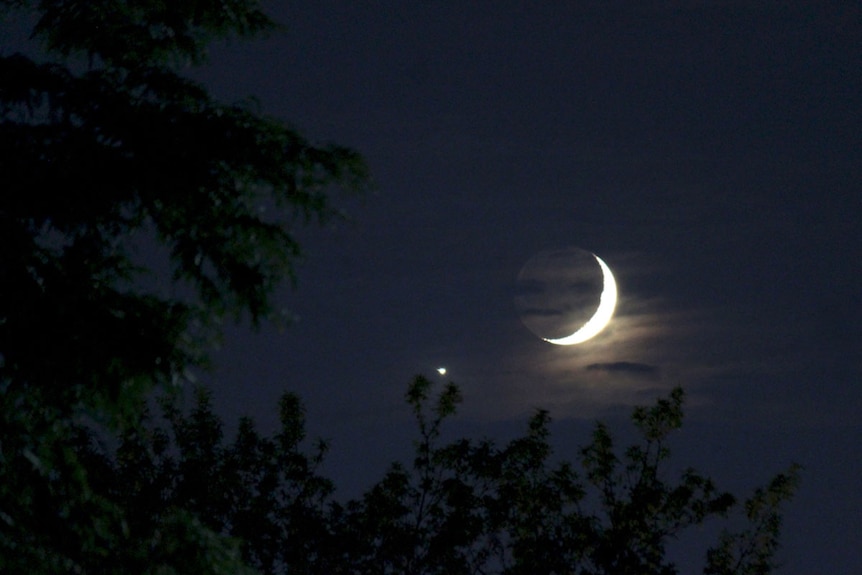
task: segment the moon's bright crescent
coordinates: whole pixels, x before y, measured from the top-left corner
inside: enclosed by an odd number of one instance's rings
[[[614,312],[617,299],[617,288],[615,280],[608,266],[597,256],[593,254],[601,268],[603,276],[603,287],[598,308],[592,317],[581,327],[571,335],[554,339],[542,338],[547,342],[558,345],[571,345],[581,343],[590,339],[602,331],[611,319]]]

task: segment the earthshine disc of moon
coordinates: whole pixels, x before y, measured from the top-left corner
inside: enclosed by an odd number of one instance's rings
[[[612,272],[605,262],[595,254],[578,248],[566,248],[542,252],[530,259],[518,275],[516,296],[515,301],[521,318],[526,327],[543,340],[556,345],[572,345],[582,343],[596,336],[608,325],[614,313],[617,297],[617,286]]]

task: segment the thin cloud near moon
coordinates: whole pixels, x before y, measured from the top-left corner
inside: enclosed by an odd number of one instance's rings
[[[575,248],[571,248],[552,255],[538,257],[533,268],[519,271],[513,295],[519,316],[510,318],[510,338],[503,343],[508,352],[503,359],[491,352],[476,364],[461,370],[459,382],[465,383],[465,409],[474,416],[484,419],[504,419],[523,416],[536,408],[549,409],[556,418],[595,418],[612,406],[640,405],[664,394],[674,385],[701,379],[692,372],[703,367],[692,362],[691,347],[700,345],[699,335],[708,317],[673,308],[667,300],[642,294],[650,288],[650,280],[663,270],[635,254],[618,252],[611,255],[615,280],[628,289],[620,291],[612,319],[599,337],[574,346],[548,345],[541,337],[565,337],[587,322],[596,310],[604,279],[593,253]],[[523,327],[527,328],[538,337],[525,337]],[[486,393],[489,387],[495,389],[491,401]]]
[[[593,363],[586,366],[584,370],[602,372],[616,374],[626,374],[653,379],[660,379],[660,367],[643,363],[624,361],[616,361],[618,362],[597,363]]]
[[[547,308],[534,308],[524,310],[520,313],[524,316],[547,317],[558,317],[563,315],[563,311],[559,309]]]
[[[555,309],[565,313],[564,307],[529,299],[540,292],[541,284],[571,286],[574,273],[562,283],[553,274],[531,276],[538,281],[513,286],[520,318],[515,315],[495,326],[495,334],[506,334],[498,349],[490,347],[459,370],[458,384],[464,384],[464,412],[481,419],[498,420],[524,417],[537,408],[548,409],[555,418],[595,418],[623,406],[643,405],[667,394],[672,387],[680,385],[686,389],[688,405],[702,411],[729,389],[743,389],[754,380],[778,382],[807,368],[797,358],[787,357],[783,363],[767,365],[750,358],[747,352],[774,337],[774,326],[739,330],[738,318],[731,317],[723,306],[693,306],[664,295],[661,286],[686,278],[686,272],[667,260],[657,262],[637,252],[614,252],[611,257],[616,278],[622,286],[613,319],[601,336],[580,345],[565,347],[550,345],[523,329],[529,320],[546,329],[564,324],[562,316],[527,316],[522,312]],[[584,252],[579,276],[588,281],[591,267],[595,278],[590,286],[591,299],[572,300],[594,312],[601,285],[592,254]],[[548,261],[548,270],[557,269],[558,260]],[[573,294],[560,292],[570,298]]]

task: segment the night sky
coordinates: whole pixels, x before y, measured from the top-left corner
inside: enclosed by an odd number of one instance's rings
[[[288,121],[314,141],[351,145],[368,159],[377,192],[364,198],[336,197],[350,220],[299,233],[307,256],[294,289],[284,289],[279,299],[298,319],[284,330],[230,328],[212,374],[200,378],[215,388],[218,410],[230,419],[252,413],[266,430],[275,426],[277,397],[285,390],[298,392],[307,405],[310,434],[332,441],[325,473],[336,479],[344,496],[353,496],[381,475],[389,461],[409,458],[413,427],[402,395],[415,373],[458,383],[466,396],[451,433],[511,439],[537,407],[550,410],[558,456],[574,458],[597,417],[628,438],[627,416],[632,405],[648,403],[680,384],[687,392],[687,421],[673,445],[679,466],[691,465],[742,495],[796,461],[805,466],[800,492],[786,509],[782,556],[785,574],[862,572],[862,304],[859,296],[862,273],[862,8],[858,2],[674,1],[427,2],[347,2],[269,3],[286,30],[267,39],[214,48],[209,66],[191,73],[228,101],[254,95],[263,111]],[[564,348],[545,343],[523,325],[514,302],[520,268],[539,251],[574,246],[599,254],[616,275],[620,300],[608,329],[586,343]]]
[[[811,2],[806,9],[777,2],[316,2],[274,12],[288,30],[265,41],[213,50],[211,65],[198,76],[227,100],[256,95],[263,110],[289,121],[313,139],[350,145],[365,154],[378,190],[360,201],[342,197],[351,221],[301,234],[307,254],[295,291],[285,290],[282,301],[299,319],[284,332],[232,330],[218,356],[219,370],[207,380],[216,386],[219,409],[229,417],[251,412],[266,426],[275,421],[274,401],[283,390],[297,391],[307,404],[311,435],[328,438],[333,448],[324,471],[336,479],[344,496],[359,494],[395,458],[408,458],[413,427],[402,397],[414,373],[437,377],[438,365],[464,390],[465,402],[451,432],[507,439],[520,432],[535,408],[550,409],[559,456],[574,457],[595,418],[606,420],[626,438],[628,410],[682,385],[688,393],[688,419],[675,444],[678,465],[692,465],[743,494],[795,461],[805,466],[801,491],[787,509],[783,542],[784,574],[862,571],[862,385],[862,305],[860,301],[862,242],[862,12],[858,3]],[[574,246],[599,254],[616,274],[621,297],[613,320],[602,334],[579,346],[557,347],[542,341],[522,324],[514,304],[519,269],[538,251]]]

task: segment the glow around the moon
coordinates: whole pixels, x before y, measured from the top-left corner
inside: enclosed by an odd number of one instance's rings
[[[610,321],[613,315],[617,299],[617,288],[615,280],[610,269],[600,257],[593,255],[601,268],[603,277],[603,287],[598,308],[591,318],[581,327],[571,335],[555,339],[543,338],[547,342],[558,345],[571,345],[581,343],[592,338],[602,331]]]

